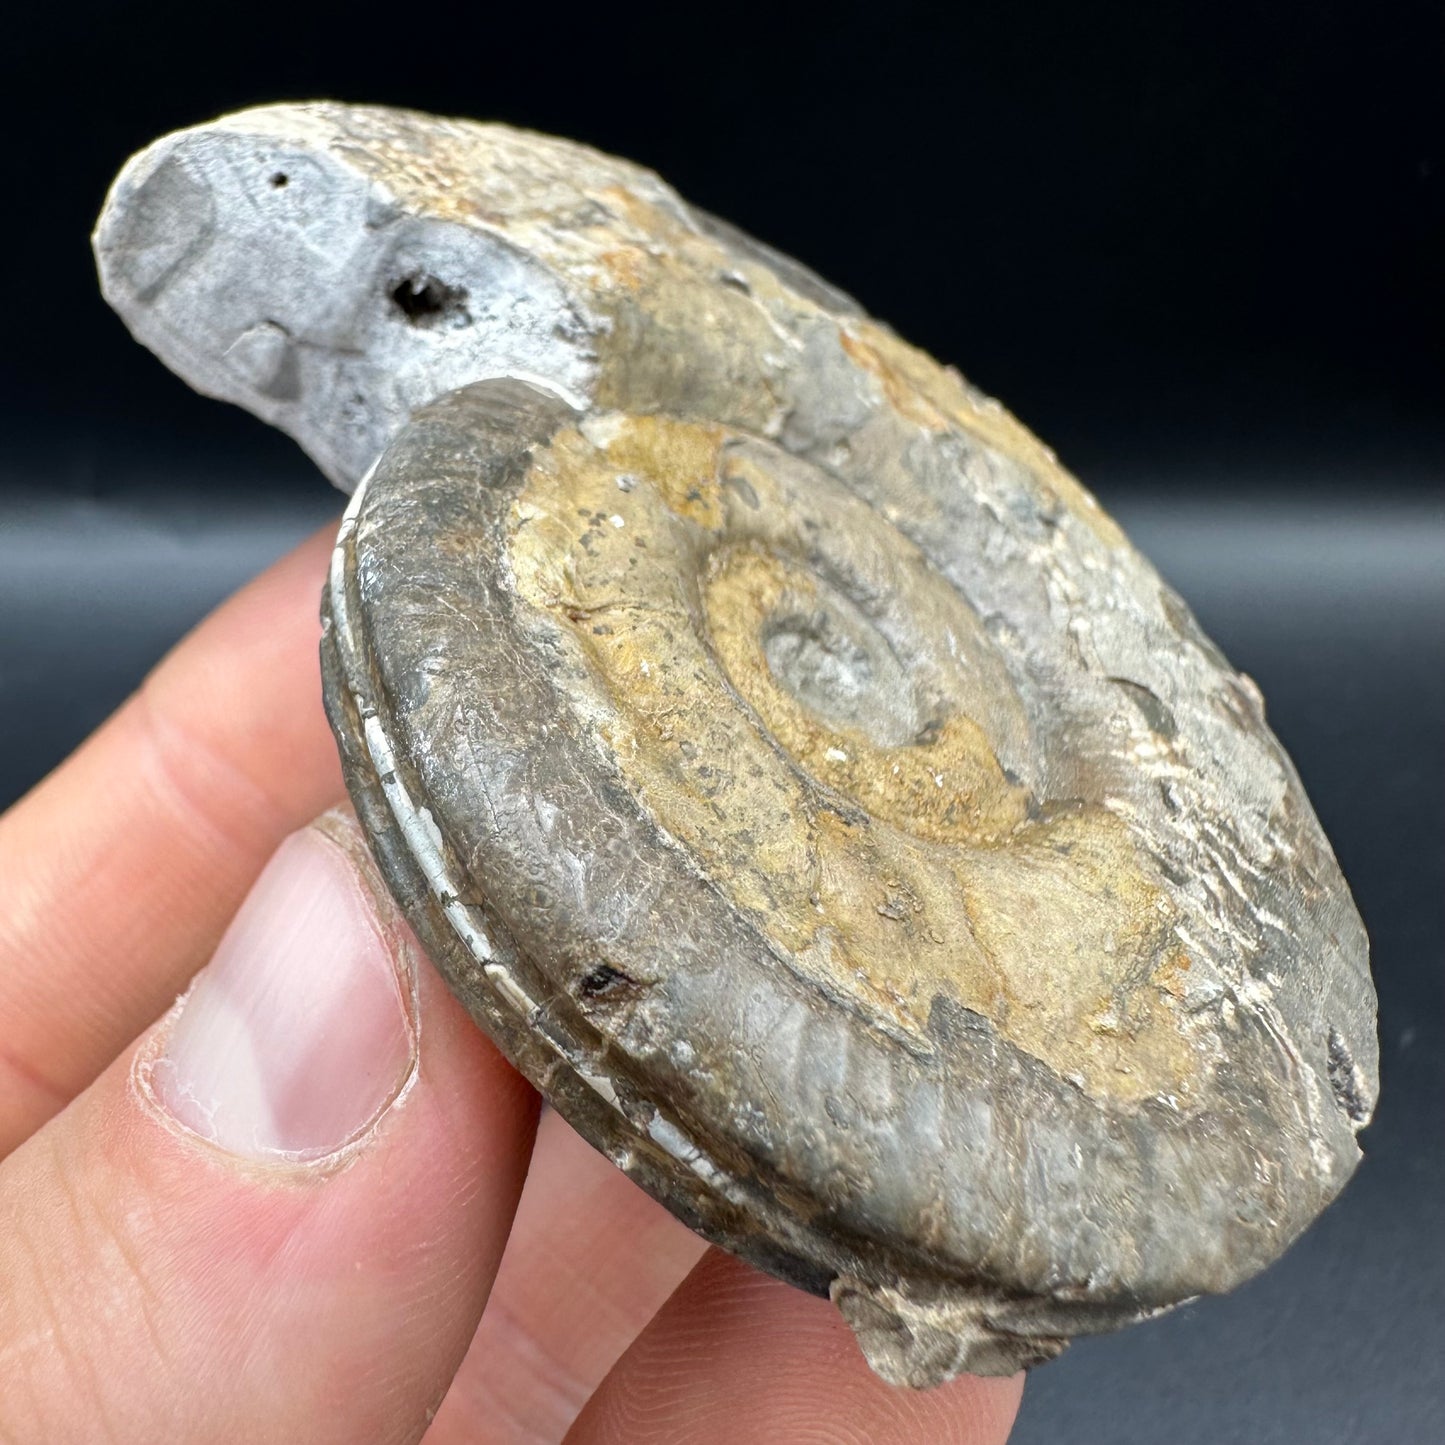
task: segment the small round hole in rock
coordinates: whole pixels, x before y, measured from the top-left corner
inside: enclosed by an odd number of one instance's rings
[[[276,172],[271,175],[270,180],[270,184],[274,190],[286,187],[289,183],[289,176],[283,172]]]
[[[428,274],[415,274],[404,278],[389,291],[390,299],[411,324],[419,326],[433,326],[444,323],[464,324],[471,319],[465,308],[467,293],[465,289],[450,286]]]

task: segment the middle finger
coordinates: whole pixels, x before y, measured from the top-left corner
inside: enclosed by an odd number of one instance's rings
[[[656,1203],[550,1110],[540,1124],[532,1162],[507,1248],[480,1326],[464,1362],[426,1438],[426,1445],[554,1445],[562,1439],[591,1394],[704,1252],[706,1244]]]

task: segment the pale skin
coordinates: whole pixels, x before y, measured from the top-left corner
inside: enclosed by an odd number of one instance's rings
[[[404,1108],[388,1108],[350,1145],[343,1164],[237,1158],[168,1119],[137,1081],[136,1056],[162,1046],[172,1003],[206,962],[277,846],[345,796],[319,693],[317,603],[333,530],[304,543],[200,624],[88,742],[0,819],[0,1441],[177,1441],[611,1442],[621,1445],[1003,1442],[1017,1410],[1023,1380],[962,1379],[928,1393],[893,1390],[871,1375],[834,1309],[706,1247],[548,1113],[424,964],[416,971],[418,1060]]]

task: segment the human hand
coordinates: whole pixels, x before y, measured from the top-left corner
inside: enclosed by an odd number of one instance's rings
[[[331,534],[315,536],[203,622],[73,757],[0,819],[0,1439],[20,1441],[215,1441],[648,1442],[1000,1442],[1009,1434],[1022,1381],[966,1379],[924,1394],[890,1389],[870,1373],[833,1306],[789,1288],[704,1245],[548,1113],[445,990],[390,903],[348,813],[327,813],[345,794],[320,699],[315,617]],[[188,996],[166,1009],[208,958]]]

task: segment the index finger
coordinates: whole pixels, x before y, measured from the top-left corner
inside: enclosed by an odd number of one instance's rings
[[[69,759],[0,818],[0,1152],[4,1156],[92,1081],[130,1040],[161,1014],[209,955],[246,891],[282,839],[344,796],[337,755],[322,709],[318,653],[320,589],[336,527],[325,527],[230,599],[176,646],[132,697]]]

